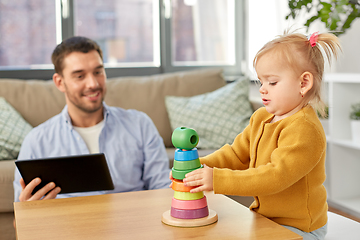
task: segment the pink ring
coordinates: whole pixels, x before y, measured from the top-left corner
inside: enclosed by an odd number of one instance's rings
[[[194,209],[198,209],[203,208],[207,206],[207,200],[205,195],[203,198],[195,200],[180,200],[173,198],[172,197],[172,202],[171,206],[174,208],[179,209],[189,210]]]
[[[199,209],[190,210],[178,209],[171,207],[171,209],[170,213],[172,217],[182,219],[196,219],[205,217],[209,215],[209,211],[207,205],[206,207]]]

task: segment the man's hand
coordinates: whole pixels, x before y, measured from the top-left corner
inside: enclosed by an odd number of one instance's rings
[[[31,181],[28,185],[26,185],[22,177],[20,180],[20,184],[22,188],[22,191],[19,197],[20,202],[21,201],[31,201],[43,199],[52,199],[56,198],[57,194],[61,191],[60,187],[56,187],[54,183],[53,182],[49,183],[45,186],[39,190],[33,195],[32,196],[32,192],[36,186],[37,186],[41,183],[41,179],[40,178],[36,178]],[[43,196],[46,195],[45,197]]]
[[[213,168],[207,167],[209,166],[204,165],[204,168],[201,168],[193,171],[185,175],[185,177],[183,180],[185,186],[198,186],[189,192],[194,193],[204,191],[212,191],[213,189]]]

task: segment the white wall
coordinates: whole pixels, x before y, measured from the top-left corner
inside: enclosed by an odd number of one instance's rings
[[[308,33],[306,33],[306,28],[302,25],[306,22],[306,18],[312,14],[308,14],[304,11],[301,17],[295,21],[293,19],[285,20],[285,16],[290,12],[287,0],[247,0],[247,37],[247,59],[248,73],[252,78],[256,78],[252,65],[253,58],[258,50],[267,42],[273,39],[278,35],[282,34],[284,30],[290,27],[292,30],[299,29],[299,32],[306,34],[310,34],[317,31],[322,32],[328,32],[320,21],[316,26],[311,26]],[[338,61],[334,63],[331,69],[327,68],[326,72],[343,72],[360,73],[360,21],[358,18],[353,24],[350,30],[346,33],[340,36],[343,52],[340,56]]]
[[[352,24],[351,28],[344,34],[339,37],[342,45],[343,53],[336,65],[336,72],[356,73],[360,73],[360,20],[358,17]]]

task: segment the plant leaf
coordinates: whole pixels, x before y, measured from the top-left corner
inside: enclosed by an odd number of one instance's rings
[[[358,10],[355,6],[352,6],[352,10],[350,14],[348,16],[343,25],[341,29],[342,29],[343,33],[344,31],[345,33],[346,29],[350,28],[351,24],[353,21],[355,19],[359,17],[360,17],[360,14]]]
[[[300,12],[304,7],[308,13],[314,8],[318,9],[316,15],[310,17],[303,25],[308,29],[313,22],[318,19],[325,24],[326,28],[332,31],[337,31],[333,33],[337,36],[343,34],[346,30],[350,28],[352,23],[356,18],[360,18],[360,4],[359,0],[318,0],[313,2],[312,0],[288,0],[288,5],[291,12],[284,18],[287,19],[291,18],[296,19],[300,14]]]
[[[308,19],[304,25],[309,28],[310,24],[315,21],[315,20],[319,18],[319,17],[320,16],[317,15],[313,16],[309,19]]]

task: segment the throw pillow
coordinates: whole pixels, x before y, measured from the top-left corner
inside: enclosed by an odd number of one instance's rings
[[[231,144],[239,133],[246,127],[253,112],[252,107],[249,101],[249,79],[245,79],[232,82],[223,87],[211,92],[191,97],[186,97],[166,96],[165,101],[172,129],[183,126],[192,128],[196,130],[199,136],[199,141],[198,148],[208,149],[219,148],[226,144]]]
[[[2,97],[0,97],[0,160],[7,160],[16,159],[20,150],[21,143],[26,135],[32,128],[32,126],[24,120],[20,114]]]

